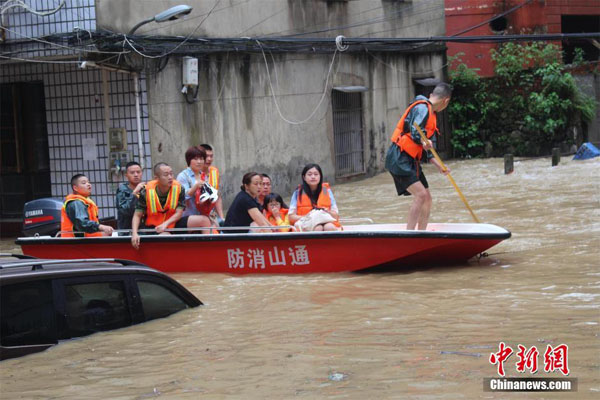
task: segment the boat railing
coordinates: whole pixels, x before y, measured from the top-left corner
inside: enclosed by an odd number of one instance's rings
[[[295,230],[294,226],[288,225],[282,225],[278,226],[244,226],[222,227],[218,226],[202,227],[178,228],[173,228],[165,229],[165,232],[174,232],[172,233],[185,232],[192,233],[208,231],[217,231],[221,232],[232,231],[249,231],[252,233],[259,233],[251,231],[264,230],[277,231],[281,229],[290,229]],[[374,222],[371,218],[363,217],[358,217],[356,218],[341,218],[340,221],[341,225],[348,224],[356,224],[363,223],[374,224]],[[132,229],[115,229],[113,232],[113,236],[127,236],[131,235]],[[60,237],[62,233],[77,234],[84,234],[84,232],[72,231],[60,231],[56,233],[55,237]],[[138,233],[156,233],[156,229],[138,229]],[[279,232],[283,234],[287,232]]]
[[[218,231],[249,231],[264,230],[277,231],[281,229],[294,229],[294,227],[290,225],[281,225],[279,226],[243,226],[221,227],[212,226],[210,227],[200,227],[178,228],[168,228],[163,231],[166,232],[174,232],[172,233],[189,232]],[[126,236],[130,235],[132,231],[131,229],[117,229],[113,230],[113,237],[121,233],[126,234]],[[60,237],[62,233],[77,234],[84,234],[84,232],[72,231],[60,231],[56,233],[55,237]],[[155,229],[143,228],[145,229],[138,229],[138,233],[157,233]]]
[[[371,218],[365,217],[358,217],[356,218],[340,218],[339,222],[343,225],[344,224],[350,224],[363,223],[374,224],[374,222]]]

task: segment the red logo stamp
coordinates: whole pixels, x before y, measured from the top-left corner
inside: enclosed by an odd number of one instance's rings
[[[569,375],[568,360],[568,345],[563,344],[554,347],[548,344],[544,354],[544,371],[550,373],[558,370],[565,376]],[[528,369],[532,375],[538,371],[538,358],[540,354],[536,346],[528,348],[520,344],[518,346],[519,351],[516,353],[518,360],[515,364],[517,372],[523,373]],[[498,352],[490,354],[489,361],[492,365],[497,365],[497,373],[501,376],[505,376],[504,362],[508,360],[513,353],[513,349],[505,344],[504,342],[500,342]]]

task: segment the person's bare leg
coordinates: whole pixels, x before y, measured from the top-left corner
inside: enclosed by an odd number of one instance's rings
[[[409,210],[407,222],[407,230],[414,230],[417,225],[417,222],[419,222],[419,229],[423,229],[421,223],[421,214],[424,204],[429,200],[430,202],[431,197],[428,190],[426,189],[420,181],[418,181],[410,185],[407,190],[413,197],[413,201]],[[427,214],[427,217],[425,221],[425,226],[427,222],[429,215],[429,210],[426,210]]]
[[[323,231],[324,229],[323,225],[321,224],[316,226],[315,226],[313,230],[314,231]]]
[[[205,227],[211,227],[211,223],[210,219],[206,216],[200,215],[193,215],[188,217],[187,226],[188,228]],[[195,230],[197,231],[190,231],[193,233],[198,233],[205,234],[210,233],[210,230],[203,230],[199,231]]]
[[[324,231],[336,231],[339,229],[332,223],[330,222],[323,225],[322,224]]]
[[[421,208],[421,210],[418,221],[418,230],[426,230],[428,223],[429,218],[432,204],[432,198],[429,189],[425,188],[426,194],[427,194]]]

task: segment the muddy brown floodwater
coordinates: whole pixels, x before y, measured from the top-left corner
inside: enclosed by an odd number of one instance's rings
[[[45,352],[0,363],[1,399],[26,398],[97,399],[294,398],[379,399],[398,398],[448,399],[471,398],[598,398],[600,390],[600,158],[586,161],[571,161],[564,156],[560,165],[552,169],[550,158],[516,161],[514,174],[504,176],[502,159],[457,161],[448,163],[457,182],[481,221],[509,228],[513,237],[488,251],[490,256],[458,266],[412,269],[382,274],[333,274],[293,276],[232,276],[216,274],[175,274],[176,278],[206,303],[204,307],[183,312],[169,318],[60,344]],[[484,393],[483,378],[497,376],[496,366],[489,363],[490,354],[497,351],[501,341],[516,350],[504,365],[508,376],[562,377],[561,372],[544,373],[544,353],[547,345],[568,344],[569,377],[578,379],[578,393]],[[391,177],[386,173],[367,180],[333,187],[343,217],[369,217],[378,222],[404,222],[410,199],[396,197]],[[425,166],[434,199],[432,222],[471,222],[471,217],[446,178]],[[518,373],[515,366],[519,344],[540,350],[538,374]],[[17,248],[9,241],[2,241],[2,251]]]

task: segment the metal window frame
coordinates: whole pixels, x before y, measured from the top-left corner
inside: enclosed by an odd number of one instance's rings
[[[363,99],[362,93],[368,91],[368,88],[361,86],[339,86],[333,87],[331,96],[332,108],[332,117],[334,148],[334,156],[335,178],[348,178],[366,173],[366,162],[365,135]],[[340,136],[344,133],[339,131],[344,129],[340,125],[340,119],[336,117],[336,113],[345,113],[357,112],[357,115],[351,115],[350,118],[354,117],[358,117],[360,121],[359,131],[360,143],[360,150],[351,150],[348,152],[340,154],[337,150],[340,146],[349,145],[349,143],[342,144],[336,143],[336,140],[341,140]],[[353,154],[360,154],[360,166],[358,166],[350,160],[349,171],[345,168],[342,169],[338,162],[338,157]],[[346,104],[351,105],[352,101],[357,101],[359,105],[348,108],[336,108],[336,96],[346,95]],[[352,147],[352,140],[357,138],[350,138],[350,147]],[[351,132],[356,131],[351,126]],[[351,96],[357,96],[354,100]]]

